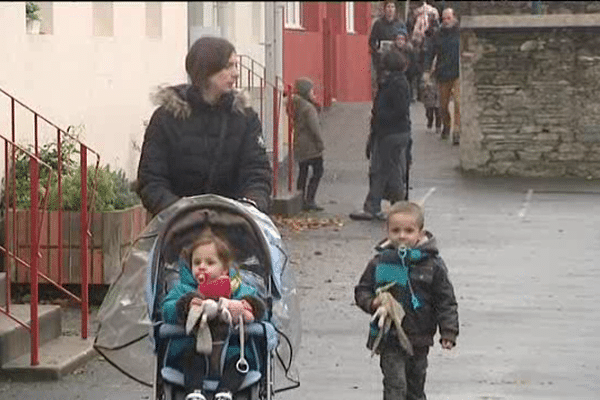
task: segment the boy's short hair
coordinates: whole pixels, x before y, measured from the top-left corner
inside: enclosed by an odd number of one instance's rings
[[[200,246],[210,244],[214,244],[216,249],[217,255],[225,267],[230,267],[233,261],[233,254],[229,245],[224,239],[216,235],[209,229],[205,229],[198,238],[193,241],[188,247],[182,250],[182,256],[188,263],[191,269],[192,262],[191,258],[194,250]]]
[[[417,203],[410,201],[400,201],[393,204],[390,209],[388,213],[388,222],[392,215],[401,213],[405,214],[409,214],[415,217],[417,225],[420,229],[424,229],[424,211],[422,206]]]
[[[396,49],[392,48],[383,55],[382,62],[384,70],[393,71],[403,71],[406,69],[408,62],[406,56]]]

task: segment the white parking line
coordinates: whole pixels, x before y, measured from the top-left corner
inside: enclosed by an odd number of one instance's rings
[[[529,189],[527,193],[521,209],[519,213],[519,218],[523,219],[525,216],[530,204],[533,193],[533,189]]]
[[[435,193],[436,187],[431,187],[425,195],[419,202],[421,206],[425,206],[424,205],[429,196],[433,194],[434,191]]]

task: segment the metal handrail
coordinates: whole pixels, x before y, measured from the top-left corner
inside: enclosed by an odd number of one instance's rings
[[[38,275],[79,303],[81,307],[81,338],[88,339],[89,291],[89,257],[88,253],[92,212],[88,209],[94,202],[98,180],[98,172],[100,160],[100,154],[89,147],[67,130],[66,131],[25,104],[0,87],[0,92],[10,99],[11,140],[0,134],[5,143],[5,188],[9,187],[8,173],[12,169],[12,192],[13,249],[17,247],[16,238],[16,178],[14,166],[16,162],[16,150],[22,151],[30,157],[30,209],[31,255],[29,264],[7,248],[11,246],[0,246],[0,250],[5,253],[5,257],[14,260],[16,266],[23,266],[30,269],[31,304],[31,365],[37,365],[39,361],[39,322],[37,306],[39,300],[38,285]],[[40,252],[41,231],[48,203],[53,168],[39,158],[38,127],[39,121],[43,121],[52,128],[56,129],[58,160],[57,180],[58,188],[58,238],[62,237],[63,212],[62,185],[62,139],[67,137],[80,147],[81,203],[80,221],[81,227],[80,245],[81,247],[80,258],[82,294],[80,298],[63,287],[62,276],[63,262],[62,245],[58,245],[58,283],[39,271],[37,263]],[[15,112],[17,104],[33,114],[34,136],[33,154],[16,143],[16,123]],[[45,211],[38,222],[39,202],[38,196],[39,176],[39,164],[50,169],[46,192],[40,208]],[[87,180],[88,172],[87,158],[88,152],[96,156],[95,173],[91,183],[91,199],[87,196],[88,186]],[[15,316],[10,315],[10,273],[7,273],[7,309],[0,311],[15,321]],[[5,223],[5,239],[8,243],[10,235],[8,223]],[[8,190],[5,190],[7,213],[10,203]],[[8,160],[13,160],[11,169]],[[9,155],[9,144],[12,150]]]
[[[245,85],[249,88],[256,87],[260,88],[260,114],[261,121],[264,121],[263,101],[265,94],[265,90],[269,89],[273,91],[273,176],[273,196],[277,196],[278,192],[279,168],[279,144],[278,140],[279,130],[279,121],[282,99],[288,96],[288,102],[286,108],[289,117],[293,116],[291,100],[291,85],[286,85],[283,79],[279,76],[275,76],[275,83],[266,80],[266,67],[257,61],[246,55],[238,55],[240,70],[241,70],[236,83],[239,87],[243,85],[244,81],[243,77],[245,72],[247,76]],[[293,187],[293,124],[289,120],[288,127],[288,180],[288,192],[291,192]],[[254,78],[258,78],[259,86],[254,85]],[[249,65],[245,64],[243,60],[249,60]],[[262,70],[262,74],[258,73],[257,69]],[[255,68],[256,65],[261,68]]]

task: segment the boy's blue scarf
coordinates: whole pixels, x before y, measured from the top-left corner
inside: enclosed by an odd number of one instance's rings
[[[408,306],[408,299],[404,294],[410,293],[410,305],[414,311],[422,305],[420,301],[413,291],[410,281],[410,268],[414,265],[422,261],[427,258],[429,254],[418,249],[404,248],[388,248],[380,251],[380,259],[375,270],[375,279],[377,288],[391,284],[390,291],[394,292],[397,285],[400,292],[403,306]]]

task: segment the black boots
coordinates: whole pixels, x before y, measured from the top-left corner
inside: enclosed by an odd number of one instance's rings
[[[320,177],[317,178],[313,175],[309,181],[305,194],[303,192],[303,211],[322,211],[325,209],[319,206],[315,203],[315,198],[320,179]]]

